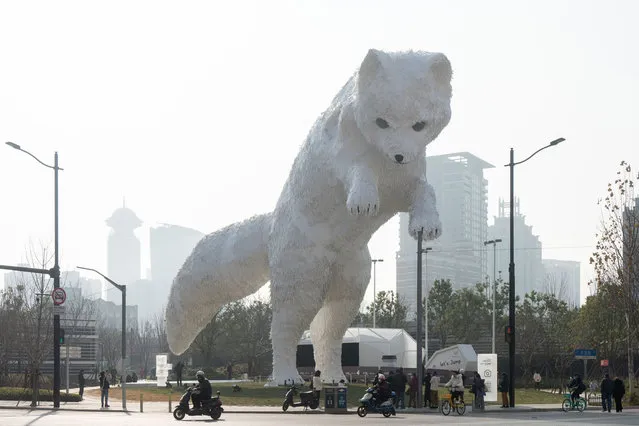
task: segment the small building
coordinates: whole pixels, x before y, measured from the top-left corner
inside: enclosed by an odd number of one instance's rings
[[[374,328],[348,328],[343,338],[342,345],[342,368],[345,373],[360,374],[368,373],[373,374],[380,369],[384,371],[397,369],[401,367],[406,371],[416,371],[416,363],[417,349],[416,342],[404,329]],[[297,346],[297,363],[298,371],[303,375],[311,375],[315,366],[311,333],[308,329],[304,333]]]

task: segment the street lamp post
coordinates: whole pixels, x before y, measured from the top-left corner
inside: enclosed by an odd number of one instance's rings
[[[509,275],[509,326],[513,332],[509,343],[509,398],[511,407],[515,407],[515,393],[514,388],[515,382],[514,378],[515,372],[515,338],[516,334],[515,329],[515,273],[514,250],[514,166],[524,163],[541,151],[565,141],[562,137],[554,140],[547,145],[539,149],[522,161],[514,162],[514,151],[512,147],[510,150],[510,162],[504,166],[510,167],[510,252]]]
[[[378,262],[382,262],[385,260],[381,259],[372,259],[371,261],[373,264],[373,317],[373,328],[376,328],[376,263]]]
[[[500,239],[496,239],[492,240],[486,241],[484,243],[485,246],[492,244],[494,249],[493,260],[493,274],[492,297],[492,354],[496,354],[495,341],[495,320],[496,316],[495,314],[496,308],[495,304],[496,296],[496,284],[497,280],[496,273],[496,244],[503,241]]]
[[[58,166],[58,155],[57,150],[54,154],[54,165],[51,166],[39,160],[36,156],[25,150],[19,145],[13,142],[6,142],[7,145],[11,147],[27,154],[46,167],[54,170],[54,265],[50,272],[54,282],[54,288],[60,288],[59,249],[59,217],[58,213],[59,209],[58,198],[58,172],[63,169]],[[53,344],[54,366],[53,395],[52,396],[54,408],[59,408],[60,404],[60,332],[60,315],[54,312],[53,321]]]
[[[422,244],[423,230],[418,231],[417,244],[417,287],[416,302],[417,306],[416,323],[416,362],[417,378],[418,384],[416,398],[416,404],[421,404],[423,400],[422,394],[423,372],[424,374],[423,363],[422,345],[423,323],[424,315],[422,303],[422,254],[432,250],[432,247],[422,248]]]
[[[122,409],[126,411],[126,372],[125,368],[126,350],[126,285],[122,285],[118,284],[100,272],[94,269],[85,267],[77,266],[77,268],[94,272],[98,274],[115,287],[121,291],[121,297],[122,309],[121,313],[122,317],[121,328],[122,328],[121,335],[121,347],[122,369],[123,369],[121,382],[122,394]]]

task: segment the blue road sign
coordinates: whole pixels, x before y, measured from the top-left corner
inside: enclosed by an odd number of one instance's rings
[[[594,349],[575,349],[574,354],[575,358],[580,359],[596,359],[596,350]]]

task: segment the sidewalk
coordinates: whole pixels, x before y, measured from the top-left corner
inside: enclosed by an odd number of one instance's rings
[[[121,400],[110,400],[110,408],[106,409],[100,408],[100,399],[88,395],[82,402],[60,402],[60,410],[76,411],[99,412],[107,411],[112,412],[123,412]],[[468,410],[467,415],[476,416],[526,412],[557,411],[562,410],[558,404],[536,404],[532,405],[520,405],[513,408],[504,409],[499,406],[487,406],[485,411]],[[274,414],[283,414],[281,406],[235,406],[223,405],[225,413]],[[29,401],[9,401],[1,400],[0,409],[22,409],[49,410],[53,409],[53,402],[43,400],[37,408],[32,408]],[[160,402],[151,401],[143,403],[143,412],[161,412],[170,413],[168,402]],[[398,414],[435,414],[440,415],[439,410],[423,408],[408,408],[401,410],[397,410]],[[285,414],[324,414],[324,409],[304,411],[302,407],[291,407]],[[140,405],[138,401],[127,400],[127,412],[140,412]],[[357,407],[349,407],[347,414],[356,414]],[[171,408],[176,408],[177,401],[172,401]],[[600,410],[600,407],[589,407],[589,410]]]
[[[513,408],[502,408],[498,405],[487,405],[485,411],[477,411],[467,407],[467,415],[477,416],[529,412],[542,412],[561,411],[561,404],[530,404],[528,405],[518,405]],[[100,398],[85,394],[85,398],[79,402],[61,402],[59,410],[97,412],[123,412],[121,399],[110,399],[110,408],[104,409],[100,408]],[[223,405],[224,413],[271,414],[283,414],[281,406],[237,406]],[[53,410],[53,401],[42,401],[38,407],[32,408],[29,401],[14,401],[0,400],[0,409],[20,409]],[[143,412],[163,412],[169,414],[177,405],[179,396],[172,402],[170,411],[168,402],[147,401],[143,402]],[[423,408],[406,408],[408,409],[397,410],[398,414],[408,415],[413,414],[435,414],[440,415],[439,410]],[[291,407],[285,414],[324,414],[324,409],[304,411],[302,407]],[[127,400],[127,412],[140,412],[140,401]],[[586,411],[601,411],[599,406],[589,406]],[[356,414],[357,407],[349,407],[347,414]],[[84,390],[97,389],[97,387],[91,387]],[[77,389],[70,389],[70,392],[77,392]],[[627,407],[633,411],[637,409],[634,407]]]

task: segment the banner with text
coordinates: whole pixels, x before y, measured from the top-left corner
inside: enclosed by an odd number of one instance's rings
[[[481,377],[485,382],[486,392],[485,401],[496,402],[498,397],[498,390],[497,392],[499,377],[498,378],[497,359],[497,354],[477,354],[477,370]]]

